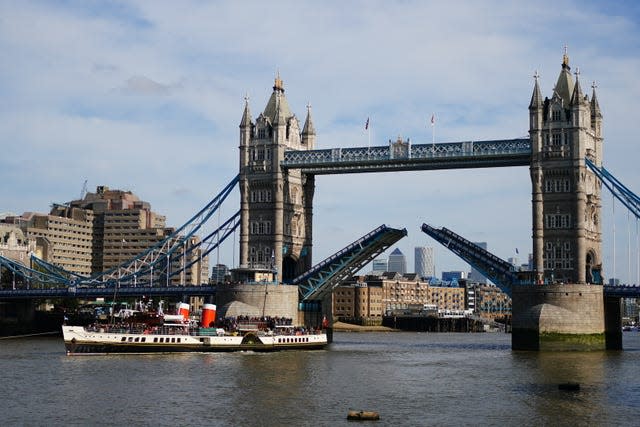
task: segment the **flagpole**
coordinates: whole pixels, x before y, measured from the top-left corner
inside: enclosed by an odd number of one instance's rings
[[[434,155],[435,157],[435,113],[432,113],[431,121],[432,135],[432,152]]]
[[[368,139],[367,154],[367,158],[369,158],[370,154],[370,119],[368,116],[365,125],[365,130],[367,131]]]

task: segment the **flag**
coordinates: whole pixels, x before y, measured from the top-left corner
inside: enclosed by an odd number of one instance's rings
[[[434,126],[435,124],[435,114],[433,113],[430,120],[431,126]]]
[[[368,117],[365,124],[365,130],[368,130],[369,124],[369,117]]]
[[[518,253],[519,255],[519,251],[518,248],[515,249],[517,255]]]

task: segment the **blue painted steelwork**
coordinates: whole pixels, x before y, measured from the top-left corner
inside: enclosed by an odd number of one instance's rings
[[[406,229],[399,230],[382,225],[316,265],[308,271],[294,279],[292,285],[298,285],[302,302],[321,300],[346,278],[351,276],[396,242],[407,235]]]
[[[520,281],[518,276],[512,265],[459,235],[448,229],[443,227],[439,229],[432,227],[425,223],[422,226],[422,231],[427,234],[446,247],[475,268],[499,287],[507,295],[511,296],[513,285]]]
[[[13,273],[12,288],[19,287],[20,283],[16,284],[16,278],[23,281],[23,284],[27,286],[56,286],[67,285],[74,278],[67,276],[65,276],[48,271],[41,271],[30,268],[16,261],[0,256],[0,271],[2,267]]]
[[[54,288],[16,289],[0,289],[0,300],[23,299],[58,298],[84,298],[113,297],[115,292],[113,287],[104,286],[100,287],[76,286],[62,286]],[[119,287],[117,290],[117,297],[161,296],[204,296],[215,295],[216,290],[216,286],[171,286],[167,287],[159,286],[140,286],[136,287]]]
[[[490,167],[513,166],[528,166],[531,161],[531,143],[529,137],[520,139],[461,142],[413,145],[409,142],[401,142],[391,143],[387,146],[340,148],[317,150],[286,151],[280,166],[284,169],[299,169],[308,174],[330,174],[393,171],[424,170]]]
[[[201,248],[202,258],[218,247],[240,224],[240,211],[238,211],[217,229],[202,239],[198,244],[186,245],[187,240],[215,213],[239,181],[239,176],[236,176],[215,198],[186,223],[161,242],[128,261],[113,269],[89,277],[68,271],[60,267],[32,256],[31,261],[34,268],[29,268],[18,262],[0,256],[0,273],[4,269],[10,272],[13,276],[10,290],[0,290],[0,298],[13,295],[20,297],[37,297],[54,295],[59,296],[80,296],[89,295],[90,291],[79,291],[83,289],[94,289],[97,294],[112,293],[115,288],[120,292],[142,295],[148,294],[147,289],[162,289],[171,279],[200,260],[193,260],[183,264],[180,269],[167,273],[167,265],[172,265],[182,257],[187,258],[192,251]],[[165,283],[153,283],[153,277],[164,275]],[[184,249],[186,253],[178,252],[180,248]],[[125,291],[129,286],[134,291]],[[198,292],[204,288],[196,286]],[[166,289],[174,289],[170,286]],[[178,294],[182,291],[174,291]]]
[[[585,158],[585,163],[594,173],[611,193],[637,218],[640,218],[640,198],[625,186],[609,172],[603,167],[596,166],[589,158]]]
[[[604,285],[604,293],[606,296],[624,298],[640,298],[640,286],[636,285]]]
[[[436,229],[424,223],[421,230],[429,235],[474,267],[498,286],[502,291],[511,297],[511,291],[514,285],[534,283],[526,276],[531,276],[531,272],[519,272],[525,277],[520,277],[512,265],[451,231],[445,228]],[[603,285],[605,296],[625,298],[640,298],[640,285]]]
[[[152,276],[151,271],[158,273],[166,273],[171,263],[166,261],[187,242],[218,209],[240,180],[238,174],[219,194],[187,222],[162,241],[137,256],[133,259],[125,262],[115,268],[90,277],[93,283],[100,283],[106,281],[118,281],[122,282],[132,281],[146,274]]]

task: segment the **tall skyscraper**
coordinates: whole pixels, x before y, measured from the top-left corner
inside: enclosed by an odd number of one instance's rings
[[[406,274],[406,259],[405,255],[401,252],[399,248],[397,248],[389,255],[388,266],[388,272],[396,272],[402,274]]]
[[[483,284],[487,284],[488,280],[481,272],[476,269],[472,267],[472,269],[468,277],[471,282],[474,282]],[[482,249],[487,250],[487,246],[488,247],[486,242],[472,242],[476,245],[481,247]]]
[[[381,259],[374,259],[372,263],[372,272],[373,274],[377,274],[382,273],[388,271],[388,260],[385,258]]]
[[[420,277],[435,277],[434,251],[432,247],[415,247],[414,258],[414,265],[415,269],[414,272]]]
[[[48,215],[44,214],[25,213],[18,219],[29,240],[36,242],[34,253],[45,261],[53,263],[69,271],[85,275],[89,275],[109,270],[147,250],[173,233],[173,229],[165,226],[165,217],[152,211],[149,203],[141,200],[130,191],[112,190],[105,186],[98,186],[95,193],[88,192],[80,199],[63,204],[55,204]],[[183,254],[172,261],[171,271],[185,270],[171,278],[173,284],[201,284],[208,282],[208,256],[201,256],[201,249],[189,250],[199,244],[199,237],[194,235],[187,239],[176,254]],[[154,271],[154,275],[158,281],[160,272]]]

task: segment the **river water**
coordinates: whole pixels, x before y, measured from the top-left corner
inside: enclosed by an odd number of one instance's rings
[[[381,419],[374,425],[413,426],[486,425],[549,426],[631,426],[640,424],[640,332],[625,332],[623,338],[625,350],[618,352],[575,352],[559,353],[515,352],[510,349],[510,335],[493,333],[335,333],[333,344],[327,350],[268,353],[232,353],[83,356],[66,356],[61,337],[0,340],[0,424],[38,426],[66,425],[239,426],[319,426],[354,425],[345,418],[350,409],[379,411]],[[559,390],[558,383],[579,382],[581,390],[571,392]]]

